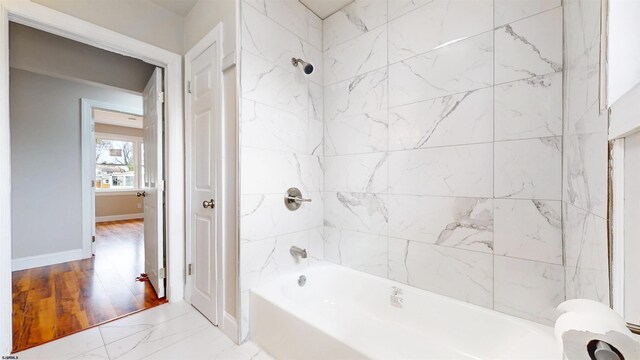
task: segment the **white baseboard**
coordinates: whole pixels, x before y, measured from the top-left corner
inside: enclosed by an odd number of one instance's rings
[[[222,324],[221,328],[223,332],[233,341],[238,345],[238,328],[236,319],[230,315],[228,313],[224,312]]]
[[[12,271],[15,271],[45,266],[83,259],[82,258],[82,249],[73,250],[47,254],[12,259]]]
[[[120,220],[140,219],[144,219],[144,213],[139,213],[137,214],[130,214],[116,215],[104,216],[96,217],[96,222],[121,221]]]

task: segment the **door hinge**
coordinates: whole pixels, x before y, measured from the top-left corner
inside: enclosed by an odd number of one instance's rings
[[[95,188],[95,180],[91,180],[91,187],[94,188]]]
[[[159,183],[159,190],[163,192],[165,191],[165,181],[163,180],[162,179]]]
[[[96,235],[92,236],[92,243],[95,243],[96,241],[96,236],[94,236]]]
[[[187,84],[187,91],[190,95],[192,93],[191,86],[191,81],[188,81]]]
[[[192,275],[192,264],[188,264],[187,270],[187,274],[190,275]]]
[[[159,271],[158,277],[161,279],[165,279],[166,277],[166,275],[165,268],[160,268]]]
[[[165,101],[165,94],[164,92],[160,92],[158,95],[158,101],[162,103],[166,102]]]

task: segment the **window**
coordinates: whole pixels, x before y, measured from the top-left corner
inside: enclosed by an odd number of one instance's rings
[[[129,190],[135,190],[143,187],[141,172],[141,158],[142,138],[130,137],[108,134],[96,134],[96,149],[95,153],[96,161],[96,191]]]

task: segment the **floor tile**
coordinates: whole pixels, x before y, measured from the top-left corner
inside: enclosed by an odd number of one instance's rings
[[[189,304],[183,301],[179,301],[181,302],[164,304],[154,308],[129,316],[123,318],[100,326],[100,331],[106,345],[162,323],[191,312],[195,312],[195,309]]]
[[[96,349],[102,348],[104,344],[98,328],[92,328],[80,332],[42,345],[14,354],[21,360],[35,359],[58,360],[63,360],[79,358],[86,359],[100,359],[100,356],[92,357],[88,356],[82,357]]]

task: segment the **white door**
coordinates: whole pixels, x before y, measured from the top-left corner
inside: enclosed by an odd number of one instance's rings
[[[144,187],[144,237],[145,271],[159,298],[165,296],[164,271],[163,267],[164,261],[163,220],[163,194],[164,190],[162,158],[163,130],[163,116],[162,69],[156,68],[143,93],[144,109],[143,127]]]
[[[191,256],[191,303],[214,324],[218,325],[217,300],[218,291],[217,286],[217,248],[216,244],[218,207],[217,200],[217,173],[218,145],[217,136],[220,121],[219,116],[219,69],[217,47],[212,44],[187,64],[187,100],[190,140],[187,144],[190,148],[189,190],[190,202],[189,208]]]

